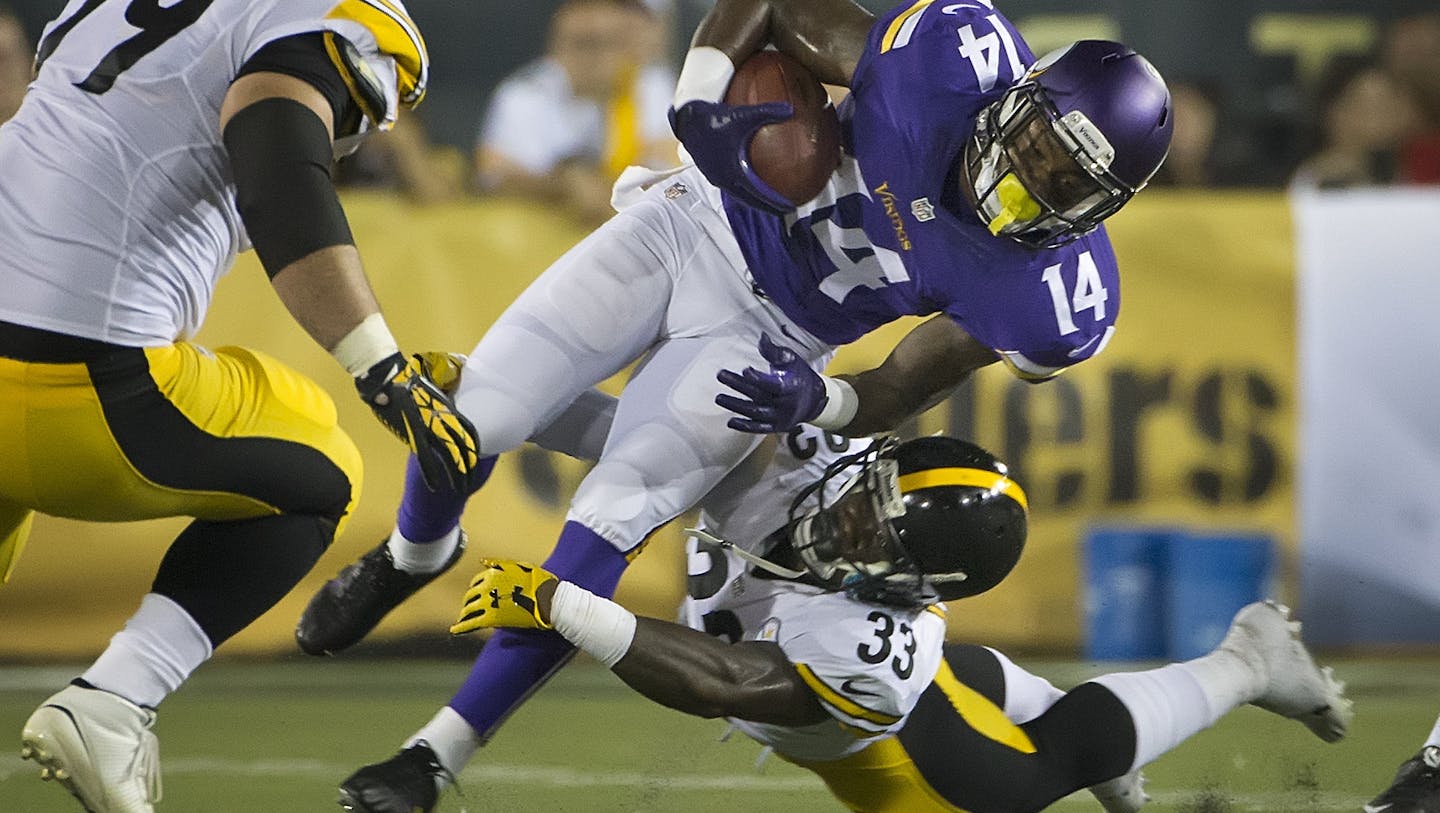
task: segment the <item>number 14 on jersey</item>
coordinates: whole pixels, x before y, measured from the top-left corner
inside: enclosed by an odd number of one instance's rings
[[[1054,308],[1060,335],[1064,336],[1078,331],[1074,318],[1085,310],[1093,310],[1092,318],[1098,322],[1105,318],[1108,293],[1102,282],[1098,268],[1089,251],[1079,254],[1075,288],[1072,294],[1066,291],[1060,264],[1048,266],[1042,274],[1042,279],[1048,286]]]

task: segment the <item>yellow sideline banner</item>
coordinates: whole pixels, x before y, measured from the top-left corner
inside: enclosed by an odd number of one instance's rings
[[[997,368],[986,370],[952,399],[923,416],[910,432],[946,431],[975,439],[1016,467],[1032,503],[1031,541],[1016,573],[992,593],[951,607],[953,635],[1003,646],[1055,649],[1075,646],[1081,638],[1079,540],[1088,524],[1106,522],[1162,523],[1269,533],[1293,551],[1292,476],[1294,405],[1293,255],[1288,210],[1280,195],[1170,195],[1148,192],[1115,218],[1111,231],[1122,263],[1123,302],[1117,335],[1103,354],[1053,382],[1027,386]],[[348,194],[345,204],[371,279],[402,348],[468,351],[509,301],[583,233],[551,210],[500,199],[421,209],[382,194]],[[0,591],[0,658],[92,658],[137,606],[167,545],[185,524],[183,519],[113,526],[41,518],[11,582]],[[365,488],[352,523],[300,586],[221,652],[294,652],[292,629],[308,597],[328,578],[388,533],[399,501],[405,454],[355,396],[348,376],[296,326],[280,304],[252,255],[246,255],[221,283],[201,343],[211,347],[239,344],[266,350],[313,377],[330,391],[366,462]],[[376,637],[442,632],[453,619],[466,583],[481,554],[543,559],[563,522],[567,498],[587,469],[577,461],[529,449],[505,457],[464,518],[471,552],[456,569],[398,610],[376,631]],[[673,527],[658,534],[622,581],[620,599],[639,613],[672,618],[685,581],[679,534]],[[842,351],[832,370],[854,370],[880,361],[911,323],[893,325]]]

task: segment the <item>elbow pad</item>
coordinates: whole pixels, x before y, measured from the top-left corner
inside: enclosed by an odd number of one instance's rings
[[[231,117],[222,135],[235,179],[237,208],[261,263],[271,278],[290,264],[322,248],[338,245],[353,245],[353,238],[331,178],[332,144],[324,123],[310,108],[289,98],[268,98],[249,105]]]

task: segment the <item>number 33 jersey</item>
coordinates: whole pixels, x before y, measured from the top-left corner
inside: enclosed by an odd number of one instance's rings
[[[328,32],[327,50],[367,118],[361,130],[389,127],[400,105],[414,105],[424,93],[429,64],[419,32],[396,0],[105,0],[72,0],[45,29],[37,56],[38,74],[16,116],[0,129],[0,302],[0,319],[128,346],[160,346],[194,334],[202,322],[218,279],[249,244],[234,203],[234,184],[219,128],[220,105],[243,64],[267,43],[296,34]]]
[[[792,759],[811,761],[835,760],[859,751],[876,738],[897,732],[940,667],[945,631],[944,609],[937,607],[914,610],[868,604],[806,585],[754,576],[744,561],[716,545],[691,539],[689,543],[690,595],[684,603],[684,621],[691,627],[735,641],[771,641],[778,644],[833,719],[818,724],[791,727],[732,720],[733,724],[755,740]]]
[[[976,115],[1022,77],[1035,58],[1011,24],[985,0],[942,2],[922,1],[901,5],[877,19],[851,81],[851,94],[839,107],[845,154],[828,185],[816,198],[781,218],[754,210],[726,196],[725,211],[757,284],[794,320],[825,342],[843,345],[900,316],[944,312],[977,340],[994,349],[1014,372],[1026,379],[1041,380],[1097,353],[1111,336],[1120,304],[1118,269],[1104,228],[1060,248],[1037,250],[989,233],[960,192],[955,163],[971,137]]]

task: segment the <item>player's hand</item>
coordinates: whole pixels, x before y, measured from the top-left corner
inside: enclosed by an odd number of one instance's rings
[[[465,595],[460,617],[449,629],[452,634],[461,634],[489,628],[550,629],[551,625],[542,617],[537,596],[540,587],[547,582],[557,580],[555,576],[543,569],[530,564],[508,560],[485,559]]]
[[[717,404],[738,414],[728,420],[727,425],[735,430],[765,434],[786,432],[818,416],[828,401],[822,377],[811,368],[808,363],[790,348],[774,343],[767,334],[763,334],[759,343],[760,353],[770,366],[769,372],[749,367],[739,373],[722,369],[717,375],[717,381],[745,396],[739,397],[726,393],[718,394],[714,400]]]
[[[449,354],[438,353],[418,354],[407,360],[398,352],[372,366],[363,376],[356,378],[356,389],[382,423],[409,446],[418,459],[425,482],[433,490],[444,488],[468,494],[470,476],[476,472],[480,459],[475,428],[457,409],[442,383],[456,384],[460,367]]]
[[[456,393],[467,357],[463,354],[441,351],[422,351],[416,355],[426,371],[427,377],[447,395],[453,398]]]
[[[763,181],[752,169],[749,158],[749,147],[752,136],[762,126],[790,118],[795,111],[788,102],[771,102],[754,105],[731,106],[720,102],[693,100],[668,111],[673,132],[708,180],[750,206],[777,215],[794,210],[795,205]]]

